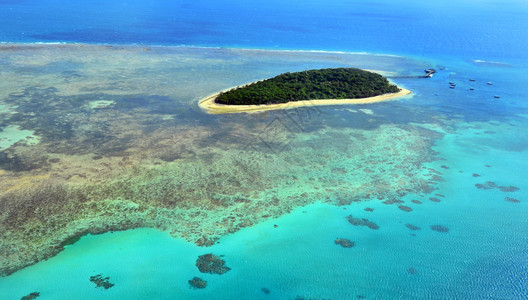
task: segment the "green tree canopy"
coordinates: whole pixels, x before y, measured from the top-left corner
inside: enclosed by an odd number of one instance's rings
[[[396,86],[389,83],[388,80],[379,74],[355,68],[330,68],[328,69],[310,70],[301,72],[289,73],[285,73],[272,78],[250,84],[246,86],[233,89],[218,95],[215,100],[216,103],[234,105],[250,105],[284,103],[292,101],[323,99],[355,99],[371,97],[389,93],[399,92],[401,90]]]

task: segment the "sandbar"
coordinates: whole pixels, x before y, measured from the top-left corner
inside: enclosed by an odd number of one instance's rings
[[[399,87],[400,91],[396,93],[389,93],[367,98],[347,99],[327,99],[307,100],[293,101],[285,103],[273,104],[251,105],[231,105],[221,104],[213,102],[220,93],[233,89],[231,88],[211,95],[199,101],[198,106],[210,114],[246,113],[254,113],[271,110],[286,109],[291,109],[301,107],[333,105],[356,104],[366,104],[394,100],[412,93],[410,90]]]

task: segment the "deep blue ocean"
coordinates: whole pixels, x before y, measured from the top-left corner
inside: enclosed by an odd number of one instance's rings
[[[70,169],[103,164],[126,170],[125,149],[133,162],[193,182],[192,174],[206,181],[211,168],[236,173],[230,151],[238,151],[252,137],[261,139],[271,120],[293,120],[280,114],[212,116],[198,110],[197,101],[217,91],[285,72],[344,65],[384,71],[392,81],[413,91],[413,95],[400,101],[353,106],[320,107],[317,118],[302,121],[302,130],[286,132],[287,150],[274,156],[259,156],[265,163],[254,163],[252,154],[241,151],[238,156],[273,183],[264,190],[249,191],[246,198],[260,201],[269,195],[302,203],[241,230],[222,236],[218,243],[206,249],[188,241],[185,230],[144,228],[85,236],[55,256],[0,278],[0,299],[18,299],[38,290],[40,299],[528,299],[528,49],[528,0],[404,0],[315,0],[293,1],[265,0],[193,0],[104,0],[0,0],[0,50],[0,97],[0,180],[41,181],[46,171],[60,179],[65,173],[74,172],[65,182],[74,185],[86,179]],[[422,173],[438,174],[433,191],[407,191],[393,204],[381,197],[334,206],[339,187],[346,193],[374,186],[388,195],[385,175],[402,186]],[[56,160],[40,173],[14,173],[5,165],[6,157],[39,155],[46,148]],[[198,273],[195,257],[212,252],[223,256],[231,270],[223,275]],[[31,119],[41,112],[30,106],[41,100],[49,104],[58,99],[80,104],[55,108],[69,110],[63,113],[42,110],[50,119],[25,123],[21,115]],[[83,141],[82,147],[90,149],[89,138],[102,144],[120,141],[106,149],[113,155],[99,152],[65,155],[72,141]],[[153,164],[145,140],[165,151],[180,151],[178,159]],[[59,129],[55,140],[41,137],[66,118],[75,129],[67,139]],[[377,222],[379,230],[353,225],[346,221],[350,214]],[[108,289],[97,288],[87,278],[97,274],[110,277],[115,286]],[[225,217],[220,209],[198,221],[214,229],[225,224],[207,222]],[[187,282],[196,275],[208,281],[207,289],[193,289]],[[347,249],[335,244],[336,237],[355,240],[355,246]],[[432,79],[415,79],[431,66],[439,70]],[[133,208],[139,205],[120,197],[104,200]],[[313,201],[301,200],[304,193],[320,197]],[[4,236],[0,247],[12,247],[10,239]],[[0,267],[6,266],[11,257],[0,257]],[[371,182],[363,185],[362,176],[373,176]],[[412,168],[405,162],[421,159]],[[57,162],[64,163],[64,170],[56,170]],[[82,227],[84,219],[71,225]]]
[[[523,60],[527,58],[526,50],[528,46],[528,2],[520,0],[492,1],[416,1],[366,1],[334,0],[322,2],[318,0],[296,1],[259,0],[255,1],[228,0],[224,1],[178,1],[162,0],[149,2],[140,0],[134,1],[26,1],[4,0],[0,2],[0,41],[19,43],[51,42],[127,44],[174,45],[275,49],[289,49],[366,52],[430,57],[436,55],[488,60],[493,59]]]

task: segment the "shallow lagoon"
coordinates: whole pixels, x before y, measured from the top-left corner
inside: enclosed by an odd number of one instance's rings
[[[2,270],[29,264],[59,252],[55,247],[79,233],[112,231],[145,226],[164,230],[142,229],[85,236],[55,256],[0,279],[0,296],[18,298],[38,290],[42,299],[67,299],[72,297],[181,298],[319,298],[418,298],[467,297],[526,298],[527,262],[526,180],[520,175],[527,167],[527,107],[521,89],[526,80],[511,81],[510,77],[523,72],[522,68],[471,61],[423,61],[395,56],[318,52],[291,52],[171,47],[58,45],[4,45],[0,48],[2,104],[11,109],[1,111],[3,134],[16,125],[38,137],[38,144],[19,142],[1,152],[2,218]],[[413,96],[397,101],[357,106],[316,107],[249,115],[209,116],[198,109],[196,101],[219,90],[289,71],[338,66],[349,66],[393,72],[400,76],[421,75],[424,68],[446,66],[433,79],[395,78],[391,79],[414,92]],[[223,256],[231,270],[223,275],[200,274],[194,264],[199,255],[211,252]],[[115,286],[107,290],[97,289],[88,277],[98,274],[108,275]],[[377,223],[379,230],[353,225],[345,218],[350,215]],[[196,275],[208,281],[207,289],[192,290],[186,282]],[[334,244],[335,238],[348,238],[356,243],[351,249]],[[449,228],[448,232],[433,231],[435,224]],[[457,83],[457,89],[448,89],[449,80]]]

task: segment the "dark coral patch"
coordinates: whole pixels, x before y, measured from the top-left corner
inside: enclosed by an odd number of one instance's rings
[[[499,186],[501,187],[497,187],[503,192],[514,192],[519,190],[519,188],[514,186]]]
[[[368,212],[372,212],[375,210],[372,208],[366,207],[368,208],[363,209]]]
[[[428,199],[432,201],[435,202],[441,202],[441,199],[435,197],[432,197]]]
[[[264,287],[261,289],[264,294],[270,294],[270,290],[267,288]]]
[[[387,205],[398,203],[396,204],[403,203],[404,203],[404,201],[397,199],[391,199],[381,202],[384,204],[389,204]]]
[[[413,274],[413,275],[418,273],[418,271],[413,267],[411,267],[407,269],[407,271],[409,274]]]
[[[200,255],[196,262],[196,265],[200,271],[200,272],[204,273],[217,274],[223,274],[232,269],[226,266],[225,265],[225,261],[218,256],[211,254]]]
[[[437,193],[436,195],[435,193],[436,196],[441,197],[445,197],[445,195]]]
[[[498,187],[494,182],[493,182],[488,181],[483,184],[475,184],[475,186],[479,189],[492,189]]]
[[[516,203],[520,203],[520,200],[513,198],[509,197],[505,197],[505,200],[509,202]]]
[[[109,281],[110,279],[110,277],[105,277],[103,278],[101,274],[99,274],[97,275],[91,276],[90,279],[91,282],[95,283],[97,288],[101,287],[105,289],[108,289],[114,286],[114,284]]]
[[[445,165],[441,165],[440,167],[444,169],[451,169],[449,167]]]
[[[410,201],[416,204],[422,204],[422,202],[418,200],[412,200]]]
[[[472,176],[475,177],[481,177],[481,175],[476,173],[473,173]]]
[[[35,299],[40,296],[40,293],[38,292],[33,292],[29,294],[30,295],[24,296],[20,299],[22,300],[31,300]]]
[[[194,278],[188,281],[191,286],[192,287],[196,289],[201,289],[206,288],[208,282],[198,277],[194,277]]]
[[[405,212],[409,212],[412,211],[412,208],[404,205],[401,205],[397,207],[400,208],[398,209],[405,211]]]
[[[449,228],[442,225],[433,225],[432,224],[431,229],[435,231],[440,232],[446,233],[449,232]]]
[[[406,223],[405,226],[409,229],[414,231],[419,230],[421,230],[421,228],[412,224],[408,223]]]
[[[335,240],[335,244],[338,245],[339,245],[345,248],[351,248],[355,246],[355,243],[352,241],[348,239],[343,238],[339,238]]]
[[[367,226],[368,228],[376,230],[379,229],[379,226],[375,223],[365,218],[359,219],[361,218],[355,218],[351,215],[347,216],[347,218],[348,222],[355,226]]]
[[[488,181],[483,184],[475,184],[475,186],[479,189],[485,189],[485,190],[497,188],[503,192],[514,192],[519,190],[520,188],[513,186],[499,186],[495,183],[490,181]]]

